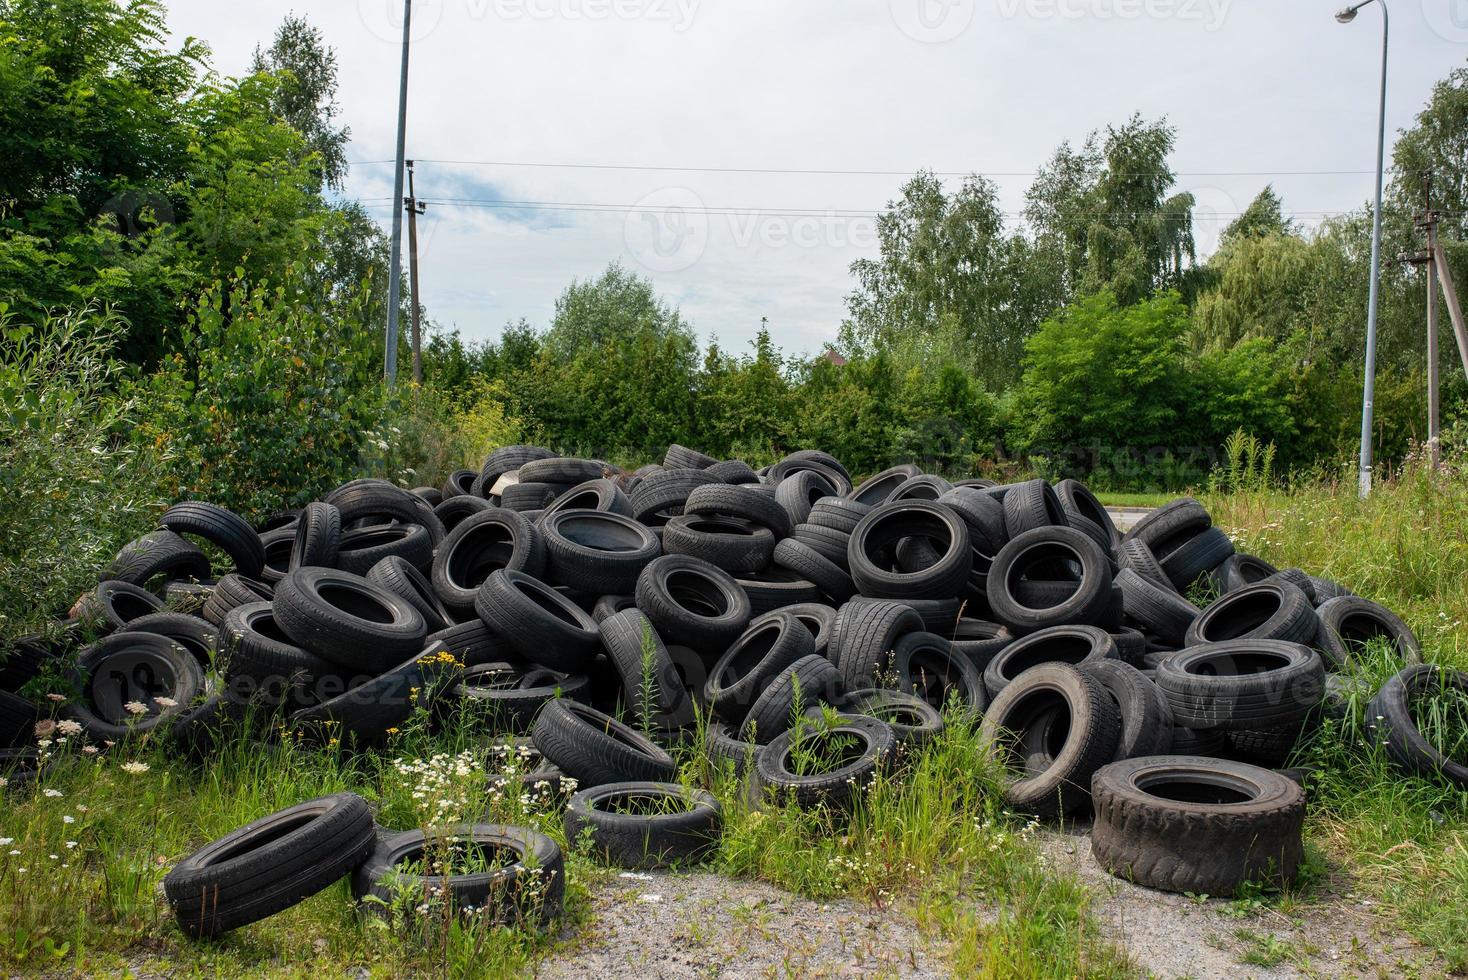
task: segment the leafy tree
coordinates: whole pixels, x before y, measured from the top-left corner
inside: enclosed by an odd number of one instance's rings
[[[598,279],[587,282],[573,282],[557,300],[552,324],[545,337],[545,346],[553,357],[568,361],[583,352],[625,339],[647,335],[657,339],[674,338],[687,344],[691,359],[694,341],[692,333],[682,321],[678,311],[659,298],[650,280],[629,272],[618,263],[613,263]]]
[[[271,107],[276,116],[303,136],[307,147],[317,156],[314,165],[324,186],[340,191],[347,172],[346,147],[350,138],[350,129],[334,125],[337,114],[338,67],[335,52],[326,45],[321,32],[304,17],[288,15],[279,28],[269,50],[256,49],[252,65],[252,73],[273,75],[281,79],[271,98]]]
[[[1282,202],[1271,185],[1267,185],[1251,203],[1245,211],[1234,219],[1224,231],[1220,243],[1225,245],[1240,238],[1262,237],[1272,235],[1290,235],[1294,233],[1293,222],[1284,216]]]
[[[1192,195],[1168,193],[1175,181],[1168,159],[1175,145],[1176,130],[1164,121],[1150,123],[1135,115],[1125,125],[1108,127],[1104,140],[1092,132],[1078,151],[1063,143],[1029,190],[1026,213],[1037,239],[1057,255],[1069,297],[1079,291],[1110,290],[1126,305],[1162,289],[1187,287],[1185,274],[1196,258],[1192,229]]]
[[[1021,285],[1028,273],[1024,241],[1006,233],[994,183],[980,177],[969,177],[950,195],[934,175],[924,172],[914,177],[878,221],[880,258],[857,260],[850,269],[858,284],[847,299],[848,317],[841,332],[848,349],[891,348],[903,361],[916,362],[936,354],[962,359],[973,372],[990,384],[1002,385],[1016,378],[1023,340],[1049,309],[1036,306],[1036,296]]]

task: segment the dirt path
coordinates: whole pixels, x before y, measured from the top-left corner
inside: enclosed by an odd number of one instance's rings
[[[712,874],[649,875],[624,872],[594,886],[591,922],[536,972],[544,978],[633,977],[648,980],[691,977],[938,977],[950,975],[943,941],[923,934],[901,911],[877,909],[848,901],[814,902],[761,883],[732,881]],[[1443,976],[1444,970],[1429,952],[1395,931],[1370,901],[1353,895],[1348,881],[1332,879],[1306,902],[1277,909],[1218,899],[1199,899],[1153,891],[1119,881],[1100,869],[1091,857],[1086,828],[1047,833],[1040,843],[1045,856],[1058,872],[1077,874],[1095,893],[1094,913],[1109,936],[1128,950],[1144,973],[1155,977],[1243,978]]]
[[[942,949],[932,949],[913,924],[901,915],[846,901],[816,902],[761,883],[733,881],[710,874],[651,875],[624,873],[595,888],[591,922],[582,933],[569,939],[562,953],[540,966],[538,978],[636,977],[640,980],[693,977],[745,978],[893,976],[931,978],[948,976]]]
[[[1442,976],[1445,970],[1428,951],[1396,931],[1370,900],[1352,894],[1349,881],[1335,874],[1306,901],[1279,909],[1220,899],[1202,899],[1151,890],[1126,883],[1106,873],[1092,859],[1087,826],[1045,835],[1042,851],[1058,870],[1078,875],[1096,895],[1092,910],[1104,929],[1151,975],[1159,977],[1252,977],[1257,978]]]

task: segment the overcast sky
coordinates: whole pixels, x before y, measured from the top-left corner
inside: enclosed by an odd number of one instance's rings
[[[703,334],[742,348],[765,316],[786,352],[814,351],[837,334],[853,259],[875,253],[873,217],[913,171],[982,172],[999,182],[1005,210],[1018,212],[1032,174],[1062,142],[1137,113],[1170,119],[1178,128],[1178,188],[1196,194],[1199,246],[1210,248],[1222,226],[1270,181],[1303,223],[1360,205],[1371,196],[1381,37],[1381,9],[1372,4],[1349,26],[1334,22],[1334,0],[415,0],[408,156],[418,158],[418,194],[432,204],[421,226],[422,293],[432,317],[472,338],[494,338],[509,319],[548,323],[556,296],[573,278],[596,277],[614,259],[648,276]],[[173,31],[209,41],[217,71],[237,75],[288,11],[305,12],[339,54],[342,118],[353,134],[348,192],[388,221],[403,0],[171,0]],[[1435,83],[1468,59],[1468,0],[1393,0],[1388,130],[1408,126]]]

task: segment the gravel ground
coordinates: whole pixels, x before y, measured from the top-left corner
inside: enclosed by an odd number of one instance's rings
[[[729,880],[712,874],[655,875],[625,872],[594,889],[591,924],[537,971],[538,978],[635,977],[644,980],[687,977],[750,978],[777,976],[820,977],[895,977],[935,978],[948,975],[942,948],[931,949],[927,938],[903,915],[847,901],[818,902],[794,896],[770,885]]]
[[[950,975],[942,939],[925,934],[899,909],[877,909],[850,901],[812,902],[762,883],[733,881],[709,874],[646,874],[623,872],[594,887],[591,925],[566,939],[558,953],[541,965],[537,977],[740,978],[783,976],[816,977],[936,977]],[[1048,832],[1040,840],[1046,858],[1058,871],[1078,874],[1095,894],[1094,913],[1107,934],[1129,952],[1145,975],[1157,977],[1243,978],[1443,976],[1443,967],[1429,952],[1394,930],[1370,901],[1353,895],[1349,882],[1334,878],[1285,912],[1218,899],[1200,899],[1154,891],[1124,883],[1100,870],[1090,855],[1088,827]]]
[[[1252,977],[1256,978],[1444,976],[1446,971],[1430,952],[1395,930],[1371,901],[1352,894],[1349,881],[1335,874],[1305,900],[1282,912],[1269,907],[1248,908],[1244,903],[1171,894],[1131,885],[1104,872],[1091,856],[1088,825],[1045,835],[1042,851],[1055,868],[1076,874],[1094,891],[1093,911],[1103,928],[1149,975],[1159,977]]]

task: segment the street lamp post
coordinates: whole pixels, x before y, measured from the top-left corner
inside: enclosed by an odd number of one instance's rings
[[[1379,0],[1383,16],[1382,60],[1377,163],[1370,278],[1359,474],[1361,498],[1368,497],[1371,489],[1372,447],[1371,441],[1374,405],[1374,391],[1379,295],[1379,281],[1384,173],[1384,156],[1386,112],[1387,61],[1389,30],[1389,15],[1385,0]],[[1352,22],[1360,9],[1377,0],[1364,0],[1341,10],[1335,16],[1342,25]]]

